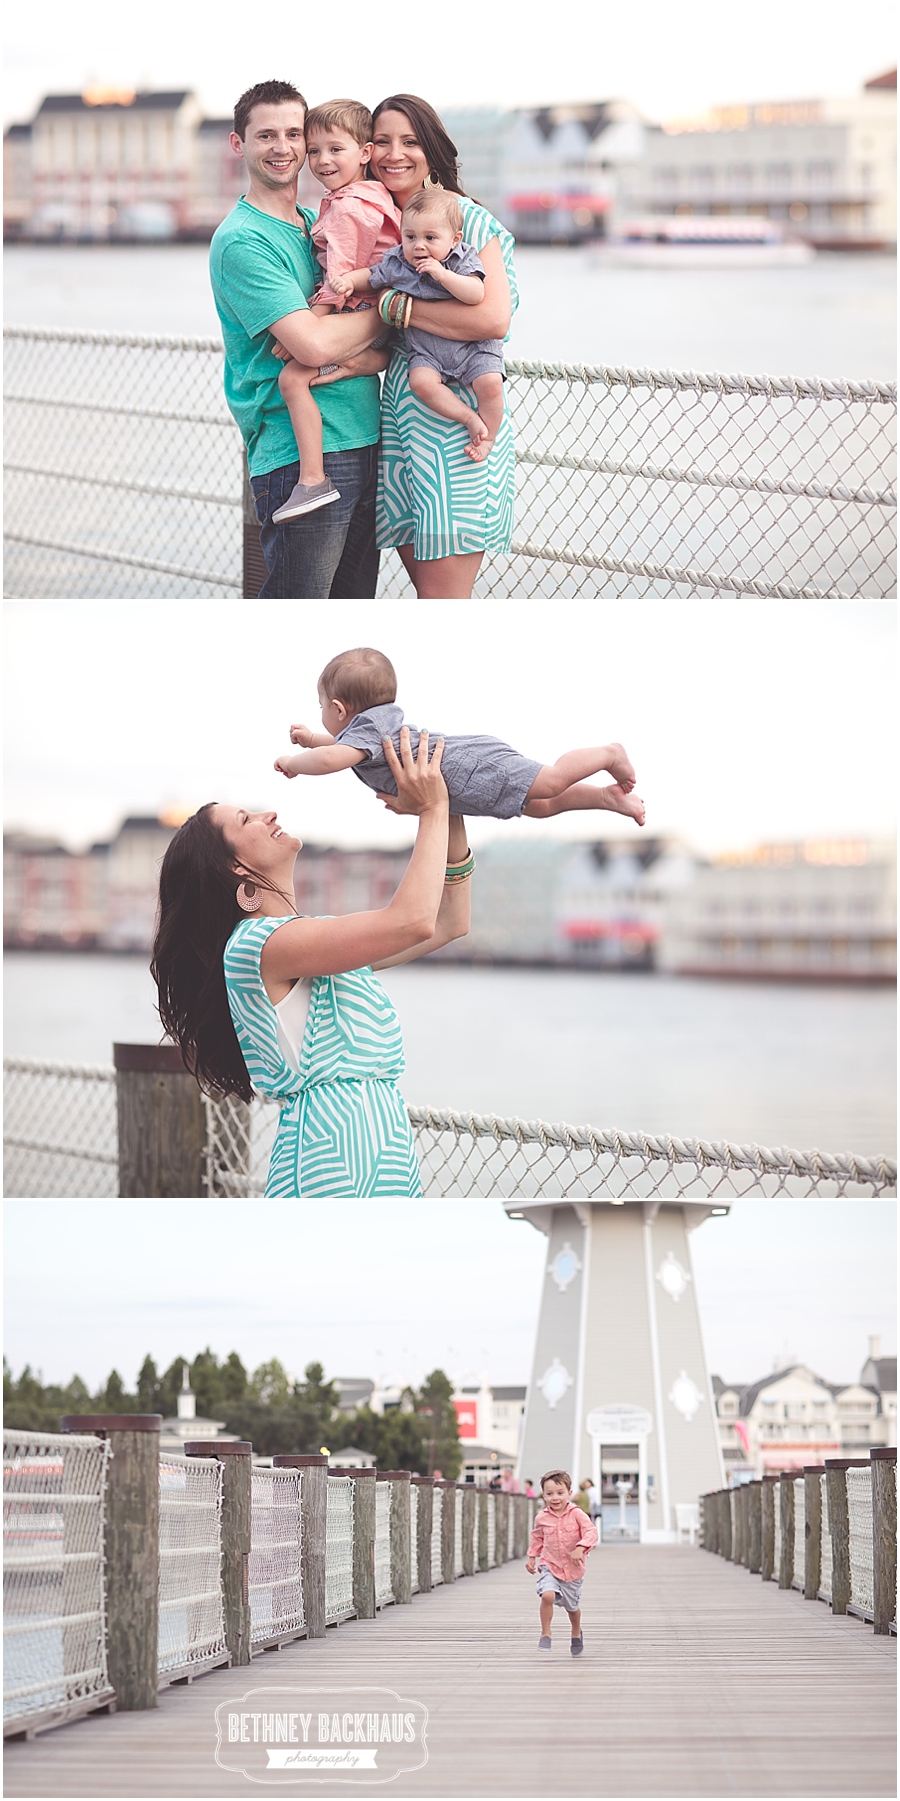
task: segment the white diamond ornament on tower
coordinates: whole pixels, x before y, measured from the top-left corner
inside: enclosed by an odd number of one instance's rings
[[[679,1413],[690,1423],[704,1397],[702,1392],[687,1373],[682,1368],[669,1393],[669,1398]]]
[[[670,1250],[656,1273],[656,1279],[672,1300],[678,1302],[692,1279],[690,1274],[681,1264]]]
[[[564,1293],[582,1267],[582,1262],[567,1239],[548,1267],[548,1271],[560,1291]]]
[[[554,1358],[536,1385],[543,1394],[549,1408],[554,1409],[565,1394],[568,1387],[572,1385],[573,1377],[558,1358]]]

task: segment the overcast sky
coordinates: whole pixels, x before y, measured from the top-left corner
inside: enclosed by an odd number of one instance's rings
[[[406,718],[433,731],[495,733],[529,756],[550,762],[567,749],[619,739],[631,754],[647,809],[647,832],[675,832],[705,852],[792,837],[891,833],[894,824],[895,704],[892,673],[895,608],[891,602],[632,601],[616,604],[517,602],[422,609],[406,603],[346,603],[334,612],[281,602],[198,601],[7,602],[5,823],[59,835],[73,847],[108,836],[127,812],[190,811],[208,799],[279,810],[286,824],[311,842],[403,844],[412,840],[410,822],[388,815],[353,773],[289,782],[272,770],[294,720],[317,725],[316,677],[333,654],[356,643],[374,643],[393,659]],[[501,834],[637,835],[630,821],[595,813],[565,815],[554,821],[476,822],[473,843]]]
[[[455,1377],[485,1369],[496,1384],[528,1381],[547,1243],[529,1224],[508,1221],[500,1204],[481,1200],[350,1203],[38,1201],[6,1202],[6,1354],[17,1374],[27,1361],[49,1381],[67,1381],[76,1370],[94,1388],[115,1365],[130,1387],[148,1350],[162,1369],[180,1354],[191,1358],[208,1343],[221,1359],[234,1347],[250,1369],[275,1355],[296,1375],[314,1358],[332,1375],[417,1379],[437,1365]],[[751,1382],[787,1355],[836,1383],[856,1379],[866,1357],[868,1334],[881,1333],[885,1354],[895,1351],[895,1205],[889,1201],[737,1201],[726,1219],[709,1219],[690,1239],[710,1370],[731,1381]]]
[[[61,0],[47,0],[37,11],[15,8],[7,30],[5,118],[28,118],[45,92],[80,91],[87,85],[196,89],[209,114],[228,114],[238,94],[253,82],[276,75],[298,85],[311,103],[347,93],[372,103],[393,90],[420,93],[440,106],[544,104],[575,99],[627,98],[653,120],[733,102],[852,93],[896,61],[894,7],[884,0],[851,9],[837,0],[761,0],[749,11],[713,0],[648,0],[630,8],[604,0],[570,0],[559,22],[537,8],[525,15],[495,0],[458,0],[452,10],[422,8],[395,16],[357,0],[345,0],[337,12],[321,7],[276,19],[235,5],[156,0],[151,17],[116,0],[86,0],[74,7]]]

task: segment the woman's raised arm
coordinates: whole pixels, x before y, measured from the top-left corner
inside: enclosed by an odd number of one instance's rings
[[[467,935],[471,925],[471,879],[445,883],[434,930],[431,936],[396,955],[379,961],[373,968],[381,969],[418,959],[454,940]],[[449,821],[447,863],[461,863],[467,855],[468,847],[465,819],[453,814]],[[393,812],[406,810],[392,805]],[[382,797],[388,805],[388,797]]]
[[[509,328],[511,316],[511,295],[499,240],[493,237],[478,254],[485,270],[484,296],[476,307],[457,301],[426,301],[414,298],[411,317],[412,324],[449,340],[465,342],[480,339],[502,339]]]
[[[427,733],[421,733],[416,759],[411,754],[408,727],[401,731],[401,755],[399,761],[389,739],[384,741],[385,756],[405,804],[401,810],[419,814],[419,828],[411,859],[397,891],[386,908],[333,919],[299,919],[282,924],[268,937],[261,956],[261,972],[268,996],[276,1005],[299,977],[336,974],[392,958],[433,936],[443,896],[448,837],[448,795],[440,769],[443,743],[439,740],[429,762]]]

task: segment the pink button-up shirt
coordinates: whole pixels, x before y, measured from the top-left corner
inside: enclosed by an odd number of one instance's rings
[[[311,304],[322,302],[333,305],[357,307],[366,296],[355,296],[348,304],[330,288],[328,278],[376,264],[392,248],[401,242],[400,213],[387,189],[378,181],[359,180],[325,195],[311,234],[326,280],[314,296]]]
[[[598,1541],[597,1529],[587,1514],[571,1500],[558,1515],[547,1508],[540,1510],[534,1520],[527,1556],[545,1565],[559,1580],[570,1581],[579,1579],[584,1574],[584,1564],[574,1563],[571,1554],[576,1546],[582,1546],[586,1557]]]

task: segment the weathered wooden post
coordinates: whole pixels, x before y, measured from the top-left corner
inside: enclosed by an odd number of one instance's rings
[[[846,1480],[846,1471],[850,1460],[840,1459],[826,1459],[825,1464],[829,1520],[832,1548],[832,1613],[845,1616],[851,1597],[850,1548],[849,1539],[849,1515]]]
[[[803,1596],[808,1599],[817,1600],[821,1581],[821,1544],[822,1522],[821,1489],[820,1476],[825,1473],[823,1465],[805,1466],[803,1471],[804,1483],[805,1551]]]
[[[795,1522],[794,1471],[784,1471],[779,1474],[781,1522],[781,1550],[779,1574],[779,1589],[791,1589],[793,1581]]]
[[[875,1448],[870,1451],[873,1515],[874,1628],[876,1634],[887,1635],[896,1617],[897,1587],[897,1548],[896,1447],[888,1448]]]
[[[463,1494],[462,1549],[463,1575],[471,1576],[476,1573],[477,1563],[478,1517],[478,1491],[473,1483],[465,1485]]]
[[[441,1489],[443,1493],[441,1516],[441,1561],[442,1581],[445,1585],[456,1580],[455,1538],[456,1518],[456,1502],[457,1482],[447,1479],[437,1479],[434,1486]]]
[[[775,1556],[775,1508],[778,1503],[776,1492],[778,1477],[773,1475],[765,1475],[761,1482],[760,1504],[761,1514],[761,1557],[760,1574],[763,1581],[772,1580],[775,1574],[774,1564]]]
[[[749,1556],[749,1499],[748,1484],[741,1483],[737,1491],[737,1514],[739,1530],[739,1549],[735,1560],[743,1566],[747,1568]]]
[[[732,1518],[731,1491],[726,1488],[719,1491],[720,1501],[720,1536],[721,1554],[725,1560],[732,1560]]]
[[[120,1712],[157,1708],[158,1702],[159,1499],[159,1439],[161,1414],[64,1416],[61,1421],[62,1433],[91,1434],[110,1441],[111,1455],[107,1476],[106,1565],[107,1658],[109,1677]]]
[[[748,1484],[748,1542],[747,1565],[749,1572],[755,1574],[760,1572],[762,1556],[761,1480],[756,1480]]]
[[[432,1587],[431,1558],[431,1542],[433,1522],[434,1477],[412,1476],[411,1481],[418,1487],[417,1528],[417,1544],[416,1548],[419,1592],[429,1592]]]
[[[354,1479],[353,1498],[353,1604],[357,1619],[374,1619],[376,1615],[375,1591],[376,1473],[374,1469],[346,1467],[340,1470],[340,1476]]]
[[[509,1495],[498,1490],[495,1494],[495,1562],[499,1565],[508,1560],[509,1505]]]
[[[252,1443],[244,1441],[187,1441],[184,1447],[185,1456],[219,1460],[223,1467],[222,1534],[222,1593],[226,1645],[234,1666],[247,1666],[251,1660],[251,1623],[248,1582],[248,1568],[251,1543],[251,1479]]]
[[[328,1457],[323,1454],[274,1455],[273,1466],[277,1468],[294,1468],[302,1471],[301,1488],[301,1574],[307,1638],[323,1638],[326,1632],[325,1615],[325,1580],[327,1481]]]
[[[412,1580],[410,1534],[410,1471],[391,1470],[377,1473],[377,1479],[389,1481],[391,1485],[390,1540],[391,1570],[391,1584],[395,1605],[408,1605],[412,1599]]]
[[[477,1560],[476,1567],[479,1572],[489,1569],[488,1542],[488,1509],[490,1504],[489,1491],[485,1488],[478,1488],[478,1515]]]
[[[118,1195],[123,1198],[197,1198],[206,1194],[206,1119],[202,1095],[196,1082],[185,1068],[179,1048],[171,1045],[113,1044],[116,1079],[119,1176]]]

